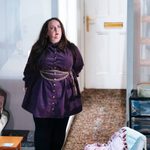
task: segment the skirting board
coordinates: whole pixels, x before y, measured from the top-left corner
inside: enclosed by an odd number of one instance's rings
[[[66,135],[64,143],[65,143],[66,140],[70,129],[72,123],[75,116],[75,115],[71,116],[70,115],[69,119],[66,130]]]

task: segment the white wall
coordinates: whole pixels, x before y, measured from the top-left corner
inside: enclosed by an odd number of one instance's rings
[[[126,96],[127,94],[126,99],[126,120],[128,123],[129,119],[129,98],[131,94],[131,91],[134,87],[133,82],[134,84],[133,79],[133,69],[134,71],[133,67],[133,63],[134,59],[133,55],[134,47],[134,21],[133,23],[134,19],[134,2],[130,0],[128,0],[128,8],[127,13],[128,11],[127,20],[127,87]]]
[[[28,55],[32,45],[36,40],[39,34],[41,27],[46,20],[51,17],[51,0],[31,0],[33,1],[27,0],[17,0],[13,1],[5,0],[0,0],[0,15],[1,19],[0,28],[0,53],[1,51],[0,60],[0,87],[4,89],[8,94],[7,102],[6,104],[6,108],[10,113],[10,119],[8,124],[6,128],[11,129],[34,129],[32,117],[29,113],[23,110],[21,106],[24,94],[23,88],[24,84],[22,80],[24,67],[27,61]]]

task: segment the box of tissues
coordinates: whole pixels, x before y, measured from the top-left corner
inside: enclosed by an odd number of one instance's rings
[[[141,83],[137,85],[137,93],[139,97],[150,97],[150,83]]]

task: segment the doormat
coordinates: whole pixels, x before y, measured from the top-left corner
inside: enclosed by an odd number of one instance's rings
[[[23,136],[22,147],[34,147],[34,131],[24,130],[3,130],[2,132],[2,136],[22,136],[22,138]]]

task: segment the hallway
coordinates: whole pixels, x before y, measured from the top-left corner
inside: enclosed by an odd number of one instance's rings
[[[64,150],[75,150],[73,149],[79,150],[83,150],[85,144],[89,143],[93,143],[97,141],[101,143],[103,143],[107,141],[114,132],[125,125],[125,101],[126,91],[124,90],[119,90],[113,89],[109,90],[97,89],[87,89],[82,93],[83,101],[83,111],[78,115],[75,118],[67,138],[66,143],[64,147]]]

